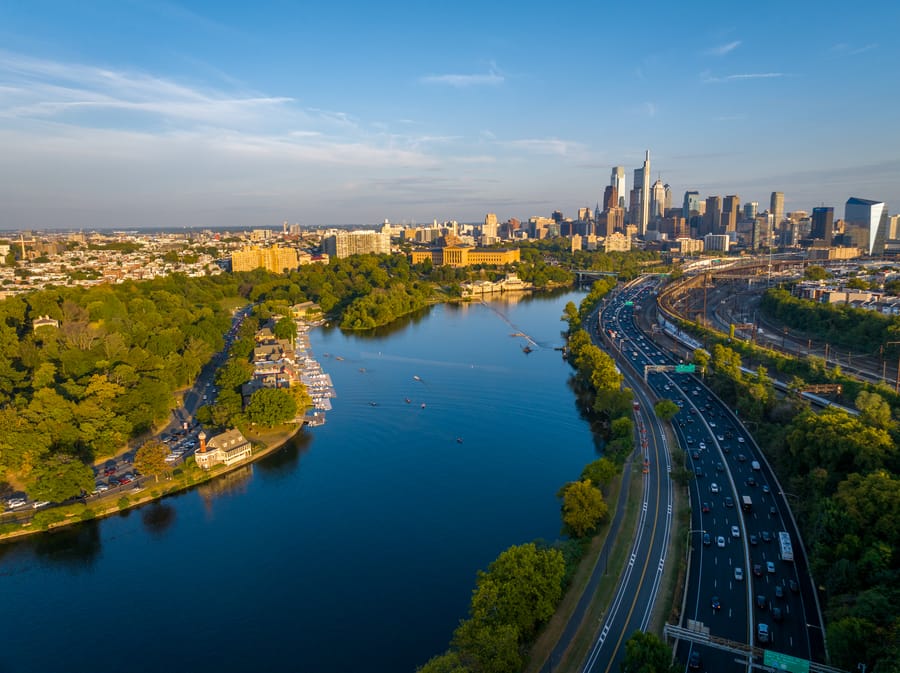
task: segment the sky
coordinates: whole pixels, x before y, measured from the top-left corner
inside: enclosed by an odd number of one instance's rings
[[[786,211],[830,205],[839,218],[849,196],[886,201],[891,212],[900,211],[899,3],[885,0],[849,4],[827,1],[727,3],[688,2],[485,1],[425,2],[106,0],[0,0],[0,229],[280,226],[283,221],[309,226],[381,222],[482,221],[487,212],[524,219],[560,210],[568,217],[600,201],[614,165],[625,166],[627,187],[650,149],[652,177],[671,185],[676,206],[688,188],[706,195],[736,194],[765,208],[772,191],[784,191]]]

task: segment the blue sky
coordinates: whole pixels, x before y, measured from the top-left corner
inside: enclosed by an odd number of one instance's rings
[[[522,219],[560,209],[567,215],[600,200],[613,165],[625,165],[628,185],[650,148],[653,175],[670,184],[677,204],[686,189],[758,201],[764,209],[773,190],[784,191],[787,210],[833,205],[839,217],[848,196],[886,200],[892,213],[900,210],[900,136],[898,98],[900,3],[775,2],[721,3],[458,2],[454,3],[116,0],[0,0],[0,229],[171,226],[273,227],[285,220],[306,225],[444,220],[479,221],[489,212]]]

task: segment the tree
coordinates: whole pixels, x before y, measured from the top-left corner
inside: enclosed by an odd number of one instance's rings
[[[557,495],[563,499],[562,510],[562,517],[565,527],[571,532],[574,537],[583,537],[595,531],[598,524],[608,516],[608,508],[599,489],[594,486],[590,480],[581,480],[572,482],[563,487]]]
[[[165,460],[169,452],[168,446],[159,441],[155,440],[151,440],[140,447],[137,451],[134,460],[134,466],[141,474],[150,475],[154,475],[156,481],[158,482],[160,474],[164,474],[168,471],[169,467]]]
[[[635,631],[626,642],[625,656],[621,666],[622,673],[674,673],[682,668],[672,663],[672,649],[662,641],[654,634]]]
[[[30,496],[36,500],[46,500],[52,502],[61,502],[69,498],[77,496],[84,492],[90,492],[94,485],[94,476],[91,468],[79,460],[67,454],[58,453],[44,457],[34,468],[31,473],[31,477],[27,490]]]
[[[808,280],[825,280],[829,275],[825,268],[821,266],[814,265],[806,268],[804,272],[804,277]]]
[[[599,486],[607,486],[618,473],[618,469],[613,461],[604,457],[591,462],[582,470],[581,477],[582,480],[588,480]]]
[[[693,353],[693,361],[696,366],[700,368],[701,372],[705,371],[708,367],[710,362],[710,356],[705,350],[701,349],[696,349]]]
[[[680,407],[674,402],[668,399],[662,399],[654,405],[654,410],[657,417],[666,422],[671,421],[674,416],[680,411]]]
[[[454,633],[453,644],[459,651],[461,660],[467,669],[484,673],[515,673],[521,669],[522,661],[518,648],[519,632],[513,624],[494,624],[474,619],[463,620]]]
[[[297,326],[295,321],[289,317],[284,317],[277,321],[274,327],[273,332],[277,339],[293,340],[297,334]]]
[[[856,398],[855,405],[861,414],[861,418],[865,423],[881,429],[889,430],[893,425],[891,415],[891,409],[889,405],[882,396],[877,393],[862,390]]]
[[[416,669],[416,673],[472,673],[472,669],[464,665],[458,652],[454,651],[448,651],[431,659],[422,666]]]
[[[273,427],[294,419],[297,413],[297,405],[293,395],[287,389],[263,388],[252,394],[246,409],[247,418],[252,422],[264,427]]]

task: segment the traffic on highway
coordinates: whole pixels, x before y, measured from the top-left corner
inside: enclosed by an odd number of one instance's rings
[[[689,551],[689,574],[681,625],[738,643],[774,650],[804,659],[824,661],[824,648],[819,611],[805,564],[796,529],[780,487],[754,441],[731,410],[708,389],[696,373],[673,371],[681,362],[673,360],[635,322],[635,312],[654,299],[655,279],[627,287],[605,305],[597,326],[605,342],[649,388],[654,400],[669,399],[679,407],[672,426],[684,453],[685,467],[693,477],[689,482],[691,521],[687,536]],[[706,671],[745,671],[748,666],[731,652],[682,641],[676,653],[688,669]]]

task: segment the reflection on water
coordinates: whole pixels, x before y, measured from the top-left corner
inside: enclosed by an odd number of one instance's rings
[[[65,566],[71,569],[90,569],[101,550],[100,525],[99,521],[90,521],[77,525],[59,529],[48,534],[39,535],[32,538],[33,550],[36,556],[48,561]]]
[[[203,500],[207,513],[211,513],[214,501],[218,497],[225,495],[243,494],[247,492],[247,488],[253,473],[253,465],[247,465],[217,477],[197,486],[197,491]]]
[[[298,466],[300,458],[309,448],[312,442],[312,435],[305,430],[301,430],[278,450],[256,463],[256,467],[261,477],[272,478],[283,478],[292,474]]]
[[[141,509],[142,521],[147,531],[156,536],[162,536],[171,526],[174,522],[176,517],[176,508],[161,501],[156,501],[152,505]]]

